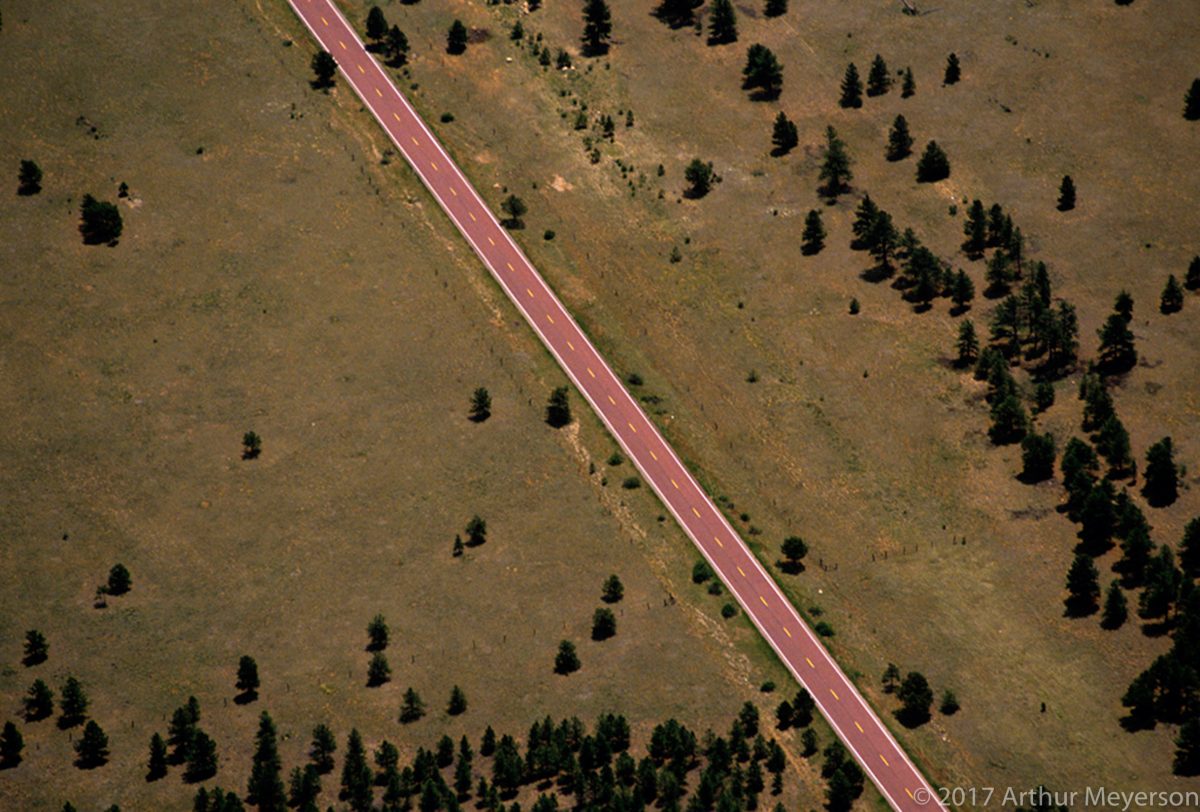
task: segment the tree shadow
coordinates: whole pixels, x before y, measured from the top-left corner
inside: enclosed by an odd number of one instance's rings
[[[235,704],[241,706],[249,704],[257,700],[258,698],[258,692],[253,690],[249,691],[244,691],[235,696],[234,699]]]

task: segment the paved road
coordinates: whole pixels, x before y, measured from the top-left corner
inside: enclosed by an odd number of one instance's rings
[[[346,81],[352,86],[493,275],[723,581],[788,668],[811,693],[820,710],[894,809],[909,810],[938,806],[929,785],[760,564],[678,458],[498,220],[370,53],[331,0],[288,0],[323,48],[333,54]]]

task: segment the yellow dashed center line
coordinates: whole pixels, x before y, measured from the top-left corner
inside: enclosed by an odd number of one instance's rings
[[[419,142],[414,136],[410,136],[410,139],[414,145],[419,146]],[[399,120],[398,116],[396,120]]]
[[[840,701],[840,696],[839,698],[837,694],[831,687],[830,692],[837,701]]]
[[[506,262],[506,266],[510,272],[515,270],[511,262]]]
[[[700,514],[698,510],[694,507],[692,507],[692,511],[697,518],[700,518]]]
[[[527,293],[530,298],[534,298],[534,294],[531,289],[527,288]]]
[[[914,796],[911,790],[907,788],[905,788],[905,790],[907,794],[910,798],[911,799],[915,800]]]
[[[434,171],[439,171],[439,169],[436,163],[436,162],[431,161],[430,164]]]
[[[810,667],[815,669],[815,666],[810,658],[806,657],[805,658],[807,663]]]
[[[568,347],[573,351],[575,350],[573,343],[568,340],[567,343]]]
[[[381,90],[377,87],[375,89],[377,96],[382,97],[383,94],[382,94]]]
[[[457,192],[455,188],[451,186],[450,191],[452,195],[457,197]]]
[[[717,544],[719,547],[723,548],[723,544],[720,539],[719,537],[714,536],[714,540]]]
[[[361,74],[365,74],[365,69],[361,66],[363,65],[358,65],[357,67],[360,73]]]
[[[346,49],[346,47],[347,47],[343,41],[339,41],[339,44],[342,49]]]
[[[321,19],[324,25],[328,26],[329,24],[328,20],[323,16],[322,15]]]
[[[855,720],[855,725],[859,732],[863,734],[864,731],[861,725],[856,721]]]
[[[590,377],[595,378],[596,376],[594,372],[591,368],[588,368],[587,370],[590,376]]]
[[[469,215],[473,222],[478,220],[473,212],[468,212]]]
[[[611,405],[616,405],[616,401],[613,399],[611,395],[610,396],[609,394],[608,399]]]
[[[890,766],[890,765],[886,758],[881,754],[880,755],[881,759],[885,765],[886,766]]]
[[[627,423],[628,426],[634,434],[635,433],[638,432],[632,423]]]
[[[546,314],[546,318],[551,324],[555,324],[554,320],[550,314]]]
[[[791,639],[792,635],[790,631],[787,627],[783,627],[783,629],[786,635]]]
[[[652,458],[656,461],[658,460],[657,456],[653,450],[650,450],[649,452]]]
[[[671,479],[671,481],[674,487],[678,490],[679,486],[677,482],[673,479]]]
[[[398,122],[402,121],[400,117],[397,113],[393,112],[393,118]]]
[[[746,575],[743,569],[739,566],[738,565],[737,570],[744,578]]]
[[[759,596],[761,601],[764,606],[768,606],[768,604],[766,600],[763,596]]]

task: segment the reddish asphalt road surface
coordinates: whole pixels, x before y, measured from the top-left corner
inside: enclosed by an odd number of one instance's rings
[[[894,809],[913,810],[940,806],[932,789],[776,585],[659,433],[498,220],[330,0],[288,0],[323,48],[334,56],[345,80],[352,86],[493,275],[720,577],[791,672],[811,693],[820,710]]]

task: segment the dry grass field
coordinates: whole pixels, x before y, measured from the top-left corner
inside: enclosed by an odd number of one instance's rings
[[[899,3],[827,3],[793,0],[785,17],[765,20],[756,4],[739,4],[739,43],[711,49],[689,29],[669,30],[640,2],[613,0],[614,46],[606,58],[580,59],[578,4],[549,3],[542,10],[467,2],[383,4],[413,43],[408,89],[472,178],[495,202],[514,189],[531,205],[522,242],[617,366],[643,375],[662,424],[712,489],[749,514],[766,560],[788,532],[803,533],[824,565],[792,581],[800,606],[820,605],[838,633],[830,645],[883,709],[877,677],[891,660],[957,692],[964,710],[916,731],[897,731],[937,781],[950,785],[1176,788],[1187,783],[1170,775],[1171,730],[1126,735],[1117,724],[1120,695],[1167,641],[1146,638],[1133,623],[1114,633],[1062,617],[1063,584],[1076,528],[1055,512],[1062,488],[1018,483],[1019,449],[990,447],[982,387],[946,365],[957,326],[943,301],[919,315],[890,288],[860,279],[866,259],[848,248],[853,207],[864,190],[942,256],[967,269],[981,291],[983,267],[960,254],[962,203],[976,197],[1003,204],[1025,233],[1032,256],[1048,262],[1057,291],[1079,307],[1082,356],[1095,353],[1095,333],[1121,287],[1133,292],[1142,364],[1119,385],[1114,398],[1140,460],[1151,442],[1170,433],[1195,483],[1200,385],[1195,296],[1177,316],[1159,316],[1156,300],[1169,272],[1181,276],[1200,244],[1195,225],[1200,129],[1182,119],[1183,93],[1194,76],[1200,22],[1187,0],[1117,6],[1111,3],[953,0],[914,18],[899,14]],[[851,59],[863,74],[877,51],[895,68],[912,66],[918,91],[908,100],[893,92],[852,111],[837,107],[838,83]],[[933,186],[915,183],[912,159],[890,165],[882,156],[888,126],[899,111],[908,118],[919,148],[935,138],[951,156],[952,177]],[[856,159],[854,193],[827,209],[815,193],[824,128],[836,125]],[[746,46],[756,41],[772,47],[785,67],[780,101],[755,104],[739,87]],[[1200,511],[1200,491],[1192,487],[1170,508],[1147,511],[1158,542],[1177,543],[1184,523]],[[1078,430],[1077,375],[1058,385],[1058,402],[1039,422],[1063,442]],[[519,18],[528,34],[574,55],[575,70],[544,68],[507,34]],[[693,156],[713,161],[723,181],[703,200],[681,200],[683,167]],[[785,158],[770,157],[770,123],[781,108],[800,126],[801,148]],[[814,206],[824,211],[830,246],[814,258],[799,254],[802,217]],[[461,58],[443,53],[445,31],[456,16],[477,32]],[[1066,173],[1080,186],[1079,207],[1069,214],[1055,211],[1058,181]],[[951,50],[963,59],[963,82],[942,88],[942,66]],[[612,144],[598,137],[602,113],[617,123]],[[993,303],[979,298],[971,315],[983,327]],[[600,153],[593,165],[583,141],[590,134]],[[585,103],[589,129],[572,129]],[[863,304],[860,316],[846,314],[852,296]],[[368,3],[346,4],[362,21]]]
[[[56,690],[68,674],[81,679],[112,745],[109,765],[89,772],[72,768],[71,737],[50,720],[25,724],[25,761],[0,775],[0,809],[57,810],[69,799],[81,810],[190,809],[192,792],[175,769],[166,781],[143,782],[148,739],[191,694],[202,703],[201,726],[217,740],[222,765],[214,783],[244,791],[258,712],[267,708],[279,725],[285,770],[302,762],[313,724],[329,722],[343,747],[350,727],[360,728],[370,749],[387,737],[408,757],[446,733],[477,738],[488,724],[520,738],[539,717],[624,712],[640,742],[652,724],[673,715],[694,729],[726,729],[744,700],[757,700],[765,718],[792,685],[743,620],[719,621],[719,602],[687,579],[696,556],[647,492],[616,487],[628,467],[604,464],[615,446],[576,402],[577,424],[557,433],[541,422],[546,394],[563,379],[403,164],[386,157],[384,139],[344,91],[314,93],[307,84],[311,49],[282,3],[189,4],[187,9],[123,0],[99,9],[16,1],[4,4],[1,153],[10,158],[10,193],[0,197],[0,412],[7,428],[0,449],[0,716],[16,721],[27,686],[39,676]],[[79,200],[86,191],[111,201],[125,181],[124,234],[115,248],[82,245],[77,232]],[[368,690],[365,625],[379,611],[392,625],[392,683]],[[612,571],[627,585],[615,639],[596,644],[587,638],[602,581]],[[791,808],[820,804],[819,778],[797,758],[782,800]],[[255,656],[264,682],[256,704],[235,706],[234,673],[240,655]],[[132,572],[133,591],[94,608],[95,589],[118,560]],[[476,512],[488,521],[489,542],[454,559],[450,544]],[[15,196],[17,158],[34,158],[46,172],[41,195]],[[396,722],[402,691],[411,684],[431,707],[428,717],[406,728]],[[22,638],[33,627],[48,635],[50,660],[29,669],[20,664]],[[584,668],[567,679],[550,671],[561,638],[577,640]],[[478,426],[467,419],[468,397],[481,384],[492,391],[493,417]],[[442,711],[454,683],[466,690],[470,709],[454,719]],[[241,460],[241,434],[252,429],[264,438],[261,458]],[[766,678],[779,684],[777,695],[758,694]]]

